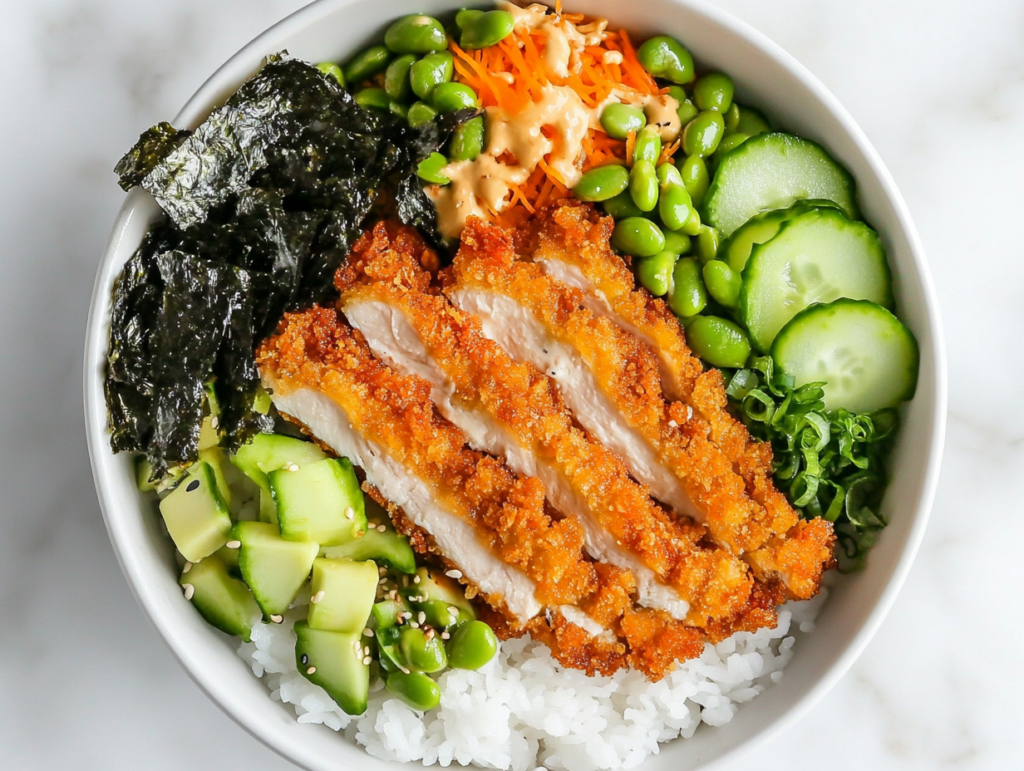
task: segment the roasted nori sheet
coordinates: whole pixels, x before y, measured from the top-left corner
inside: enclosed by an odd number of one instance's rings
[[[154,196],[167,216],[152,227],[115,282],[105,386],[113,450],[145,452],[156,475],[197,458],[204,383],[212,379],[221,410],[220,425],[230,446],[236,447],[258,432],[271,429],[271,419],[253,409],[259,385],[254,348],[274,330],[283,313],[332,299],[333,276],[375,208],[394,212],[441,249],[434,209],[415,174],[418,162],[444,145],[455,127],[474,113],[452,113],[415,130],[392,114],[365,110],[335,81],[309,65],[281,54],[274,56],[194,131],[178,130],[164,122],[144,133],[115,169],[125,190],[138,184]]]

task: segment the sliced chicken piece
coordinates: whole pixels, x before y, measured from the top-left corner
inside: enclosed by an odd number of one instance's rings
[[[650,500],[645,489],[632,480],[620,458],[575,426],[553,383],[531,366],[516,362],[483,334],[478,319],[453,307],[433,286],[423,264],[436,265],[436,258],[413,231],[381,224],[359,242],[335,280],[341,294],[340,306],[351,324],[362,332],[373,351],[401,372],[420,375],[432,384],[432,397],[443,415],[464,430],[474,448],[505,457],[511,469],[523,475],[540,477],[553,508],[580,521],[585,529],[587,550],[593,558],[628,570],[634,575],[641,604],[697,626],[739,615],[749,599],[752,582],[747,565],[727,552],[704,542],[705,528],[687,521],[675,521]]]
[[[748,497],[744,482],[718,447],[706,440],[707,426],[689,410],[673,410],[663,396],[656,357],[650,347],[603,315],[595,314],[583,305],[584,293],[547,275],[537,264],[518,260],[512,245],[513,233],[474,218],[463,232],[462,245],[454,262],[446,294],[457,307],[479,317],[483,332],[518,360],[531,363],[558,383],[561,393],[580,424],[626,462],[635,478],[650,488],[652,495],[680,514],[707,524],[711,537],[737,555],[759,548],[773,535],[766,510]]]
[[[764,523],[770,537],[759,558],[750,560],[760,578],[803,575],[808,578],[786,584],[789,596],[802,600],[816,593],[823,569],[831,565],[834,534],[830,524],[819,519],[801,527],[799,534],[802,539],[813,539],[814,547],[799,550],[811,562],[794,571],[764,571],[782,556],[768,556],[783,545],[788,534],[798,523],[798,516],[784,496],[772,483],[771,446],[753,440],[746,428],[728,412],[726,394],[720,373],[713,368],[705,371],[686,346],[683,329],[664,303],[636,287],[632,271],[608,245],[614,221],[600,217],[593,207],[577,201],[562,201],[535,219],[528,234],[519,237],[520,248],[552,278],[583,293],[582,304],[595,314],[604,316],[649,346],[658,358],[661,384],[666,397],[683,405],[708,427],[708,437],[744,480],[749,497],[765,511]]]

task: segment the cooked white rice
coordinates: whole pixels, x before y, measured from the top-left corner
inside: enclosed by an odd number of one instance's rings
[[[792,657],[797,635],[811,631],[827,590],[811,601],[787,604],[780,610],[777,628],[737,634],[717,645],[706,644],[700,658],[682,663],[662,680],[654,684],[635,671],[622,671],[610,677],[593,677],[559,666],[545,646],[526,638],[502,643],[498,656],[480,671],[448,670],[438,679],[442,694],[440,707],[423,715],[393,698],[378,684],[365,714],[355,719],[343,713],[321,688],[307,681],[295,667],[293,622],[304,614],[298,607],[282,625],[255,623],[251,643],[243,643],[237,652],[267,684],[274,699],[293,705],[300,723],[321,723],[364,746],[371,755],[385,759],[448,766],[454,763],[515,771],[527,771],[541,765],[551,770],[631,769],[659,750],[659,743],[692,736],[702,723],[718,727],[728,722],[742,705],[782,678],[783,669]]]

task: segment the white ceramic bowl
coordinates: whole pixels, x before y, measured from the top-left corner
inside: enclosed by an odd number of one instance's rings
[[[738,100],[763,108],[778,126],[823,143],[855,176],[864,217],[882,234],[893,271],[899,311],[921,342],[921,370],[917,396],[904,410],[904,425],[893,461],[893,479],[884,503],[890,522],[863,573],[840,580],[820,615],[816,632],[802,640],[782,682],[748,705],[724,728],[699,730],[694,738],[670,744],[646,762],[645,770],[709,768],[750,749],[795,721],[843,675],[877,629],[906,577],[921,540],[937,483],[946,412],[946,371],[937,306],[923,252],[901,196],[873,148],[845,110],[807,70],[762,35],[698,0],[649,0],[626,4],[616,0],[566,0],[567,9],[606,17],[640,35],[669,33],[684,41],[703,65],[727,71],[736,81]],[[291,707],[272,701],[263,685],[234,653],[234,644],[206,624],[182,596],[173,567],[171,546],[136,491],[129,458],[110,453],[102,386],[113,280],[158,211],[150,196],[136,190],[126,197],[98,272],[88,329],[85,363],[85,409],[94,475],[109,534],[125,574],[137,598],[180,662],[203,690],[243,727],[288,759],[312,771],[399,768],[372,758],[325,727],[297,724]],[[390,20],[411,12],[439,13],[463,7],[465,0],[318,0],[272,27],[235,55],[200,88],[173,122],[180,127],[192,127],[257,69],[263,56],[284,49],[306,61],[341,60],[382,31]]]

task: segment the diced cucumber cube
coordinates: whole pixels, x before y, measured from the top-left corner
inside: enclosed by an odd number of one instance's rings
[[[374,604],[371,614],[371,621],[375,629],[379,630],[391,627],[398,626],[401,622],[405,613],[411,612],[411,606],[400,595],[396,595],[396,599],[386,599]]]
[[[308,623],[312,628],[341,632],[361,632],[366,626],[374,604],[379,577],[377,566],[372,561],[356,562],[345,560],[318,558],[313,562],[311,585],[311,602],[308,615]]]
[[[260,610],[245,583],[230,576],[223,562],[217,556],[210,556],[197,563],[189,563],[178,580],[192,603],[207,622],[221,630],[249,642],[253,620],[259,617]]]
[[[230,511],[232,511],[232,490],[228,480],[225,467],[229,464],[227,451],[217,446],[199,450],[199,460],[209,464],[214,473],[218,489]]]
[[[311,628],[305,621],[298,621],[294,627],[296,638],[296,662],[299,672],[311,682],[323,688],[342,710],[351,715],[361,715],[366,709],[369,690],[370,666],[363,663],[364,658],[360,635]]]
[[[371,499],[366,498],[365,503],[368,528],[365,535],[347,543],[323,548],[320,555],[331,559],[345,558],[355,561],[372,559],[402,573],[411,574],[416,571],[415,556],[407,538],[395,530],[386,511]],[[383,533],[380,527],[386,528]]]
[[[232,525],[227,505],[217,486],[215,475],[210,465],[200,461],[188,473],[175,489],[161,502],[159,507],[169,533],[179,552],[189,561],[198,562],[220,548],[228,540]]]
[[[241,446],[230,460],[260,487],[261,493],[260,520],[267,522],[277,523],[277,513],[268,478],[268,473],[282,468],[294,466],[299,467],[325,459],[326,455],[317,445],[291,437],[274,434],[257,434],[248,445]]]
[[[291,466],[287,468],[270,472],[268,476],[278,511],[278,517],[282,535],[285,539],[314,541],[324,546],[335,545],[350,542],[366,532],[367,527],[364,509],[364,499],[351,463],[346,459],[326,459],[300,467]]]
[[[265,616],[280,615],[286,612],[309,576],[312,565],[318,552],[318,545],[312,542],[288,541],[281,537],[276,525],[260,522],[238,522],[232,530],[232,538],[240,541],[239,566],[243,578],[250,588]]]

